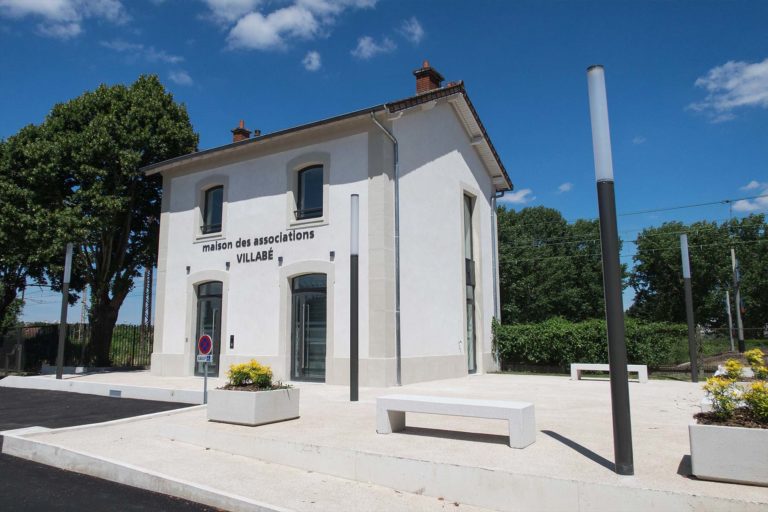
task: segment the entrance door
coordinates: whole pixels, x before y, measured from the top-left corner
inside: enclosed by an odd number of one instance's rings
[[[200,354],[196,343],[202,335],[206,334],[210,336],[213,341],[213,362],[208,364],[208,376],[216,376],[218,373],[221,344],[221,316],[222,294],[222,282],[213,281],[201,284],[197,288],[197,303],[195,347],[195,355]],[[204,373],[204,363],[195,362],[195,375],[201,377]]]
[[[475,262],[473,258],[473,224],[472,220],[473,208],[473,201],[471,197],[464,195],[464,245],[465,267],[465,289],[466,315],[465,319],[467,328],[466,339],[467,360],[468,370],[469,373],[476,373],[477,368],[475,317],[476,310],[475,303]]]
[[[325,377],[327,304],[326,299],[326,274],[309,274],[296,277],[292,282],[292,355],[291,376],[292,380],[314,381],[325,382]]]

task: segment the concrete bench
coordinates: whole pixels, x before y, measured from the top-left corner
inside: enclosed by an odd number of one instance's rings
[[[509,433],[509,445],[514,448],[523,448],[535,442],[535,435],[536,431],[534,413],[534,405],[528,402],[485,400],[445,397],[406,395],[388,395],[377,398],[377,432],[381,434],[387,434],[405,429],[405,413],[410,412],[496,419],[502,419],[508,421]]]
[[[586,371],[600,371],[609,372],[609,364],[572,363],[570,367],[571,369],[571,380],[579,380],[581,377],[581,372]],[[628,373],[637,373],[639,382],[644,383],[648,383],[648,374],[647,365],[628,364],[627,369]]]

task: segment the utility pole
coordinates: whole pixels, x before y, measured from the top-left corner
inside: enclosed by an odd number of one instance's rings
[[[731,248],[731,255],[733,274],[733,281],[735,292],[735,304],[738,332],[738,349],[741,354],[746,350],[745,347],[743,326],[741,314],[740,278],[739,270],[734,248]]]
[[[698,354],[695,331],[692,291],[691,276],[687,234],[681,234],[680,238],[682,262],[682,270],[684,281],[685,298],[686,314],[688,327],[689,349],[691,376],[692,382],[698,382],[697,358]]]
[[[615,472],[620,475],[634,475],[627,364],[621,273],[611,149],[604,68],[598,65],[587,68],[590,113],[598,199],[605,303],[608,339],[608,347],[614,444]]]
[[[730,344],[731,352],[735,352],[733,333],[733,327],[731,310],[730,301],[730,294],[728,290],[726,290],[726,307],[728,319],[729,333]]]

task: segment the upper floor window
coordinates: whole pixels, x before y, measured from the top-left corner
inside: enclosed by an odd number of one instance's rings
[[[308,219],[322,217],[323,213],[323,165],[315,165],[298,171],[298,185],[295,216],[296,220]]]
[[[201,228],[202,234],[208,234],[220,232],[222,228],[223,186],[216,186],[205,190],[204,197],[203,222]]]

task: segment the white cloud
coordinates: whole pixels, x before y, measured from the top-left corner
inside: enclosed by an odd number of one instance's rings
[[[500,201],[507,203],[520,205],[528,203],[536,199],[536,197],[532,195],[532,190],[527,188],[512,192],[506,193]]]
[[[120,24],[127,22],[130,18],[120,0],[0,0],[0,16],[19,19],[27,17],[38,18],[42,20],[37,26],[38,33],[45,36],[64,39],[75,37],[83,31],[82,25],[84,20],[90,18],[106,20],[113,23]]]
[[[414,44],[418,44],[423,38],[425,33],[420,23],[415,16],[403,21],[400,27],[399,31],[403,36]]]
[[[320,26],[313,13],[302,7],[296,5],[276,10],[266,16],[258,12],[252,12],[240,19],[230,32],[228,39],[231,48],[242,48],[263,50],[284,47],[286,38],[293,38],[312,39],[317,33]]]
[[[753,180],[746,185],[740,188],[740,190],[747,191],[752,191],[756,197],[753,199],[745,199],[737,201],[733,203],[733,210],[741,212],[751,212],[768,210],[768,182],[760,182]]]
[[[173,82],[179,85],[188,86],[193,85],[193,80],[189,74],[185,71],[180,69],[178,70],[174,70],[169,73],[169,79]]]
[[[380,42],[378,44],[371,36],[365,36],[358,39],[358,43],[355,49],[350,52],[354,57],[365,60],[369,59],[377,55],[390,52],[396,49],[396,44],[390,39],[386,37]]]
[[[563,193],[571,191],[573,188],[573,183],[567,182],[565,182],[558,186],[558,193]]]
[[[746,191],[759,189],[762,188],[768,188],[768,183],[761,183],[755,180],[751,180],[746,186],[740,187],[740,190]]]
[[[208,6],[214,20],[226,26],[231,26],[227,39],[230,49],[272,50],[286,47],[291,40],[296,39],[311,40],[327,34],[330,28],[345,10],[353,8],[367,8],[374,7],[377,0],[286,0],[279,2],[264,2],[260,0],[203,0]],[[281,7],[274,9],[275,4]]]
[[[260,0],[203,0],[209,8],[214,20],[219,23],[226,24],[232,23],[236,21],[241,17],[253,11],[261,2]]]
[[[100,45],[104,47],[120,53],[125,53],[135,58],[142,58],[149,62],[160,62],[164,63],[177,64],[184,61],[183,57],[176,55],[170,54],[162,50],[158,50],[152,46],[146,46],[140,43],[132,43],[119,39],[109,41],[101,41]]]
[[[636,136],[632,139],[632,143],[635,145],[640,145],[646,142],[647,141],[646,137],[639,135],[637,136]]]
[[[307,71],[316,71],[320,69],[321,65],[321,57],[318,51],[309,51],[302,61],[302,63]]]
[[[688,108],[695,111],[706,113],[712,122],[721,122],[730,120],[735,118],[734,110],[745,107],[760,107],[768,109],[768,58],[761,62],[753,63],[731,61],[711,69],[706,76],[697,79],[694,85],[707,90],[707,96],[703,101],[690,104]]]

